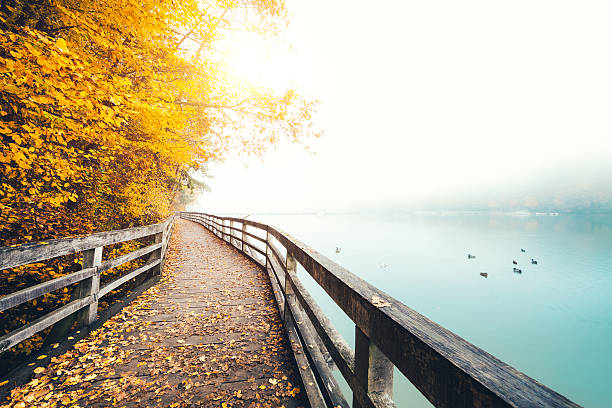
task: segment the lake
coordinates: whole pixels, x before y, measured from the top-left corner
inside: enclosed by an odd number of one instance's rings
[[[250,217],[279,227],[417,311],[584,407],[611,407],[612,401],[612,215],[499,215],[456,213],[422,213],[413,214],[254,215]],[[299,272],[302,281],[350,344],[354,342],[354,325],[305,272]],[[430,403],[396,370],[393,396],[398,406],[431,407]],[[344,384],[347,400],[351,400],[349,389]],[[513,273],[513,267],[521,268],[522,273]],[[476,259],[468,259],[467,253],[475,255]],[[531,258],[537,259],[537,265],[531,265]]]

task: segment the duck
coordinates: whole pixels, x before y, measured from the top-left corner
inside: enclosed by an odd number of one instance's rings
[[[469,258],[467,259],[473,259],[477,257],[468,253],[467,257]]]
[[[525,249],[521,248],[521,252],[525,253],[527,251]]]
[[[518,264],[517,261],[514,260],[512,261],[513,265],[517,265]]]
[[[485,278],[488,278],[488,273],[486,272],[481,272],[480,275],[481,276]]]
[[[531,260],[531,264],[538,264],[537,260],[536,260],[532,258]]]
[[[516,273],[521,274],[522,272],[522,270],[517,268],[513,268],[513,271]]]
[[[335,251],[336,253],[340,253],[341,252],[341,248],[337,247],[336,247]]]

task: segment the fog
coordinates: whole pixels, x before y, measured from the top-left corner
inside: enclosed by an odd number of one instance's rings
[[[231,156],[227,161],[210,165],[210,193],[204,193],[189,207],[220,212],[270,212],[339,211],[371,209],[476,209],[502,211],[612,211],[612,55],[610,51],[612,5],[605,1],[525,1],[503,2],[479,1],[391,2],[295,0],[288,3],[293,19],[285,37],[295,50],[284,56],[297,88],[321,100],[317,121],[326,134],[322,138],[305,142],[309,149],[283,142],[260,158]]]

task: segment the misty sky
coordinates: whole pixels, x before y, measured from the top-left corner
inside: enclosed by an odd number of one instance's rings
[[[261,158],[233,157],[209,170],[216,177],[208,182],[214,191],[201,195],[194,208],[224,212],[335,210],[374,207],[415,208],[484,208],[515,209],[605,207],[612,208],[612,23],[612,4],[608,1],[376,1],[290,1],[288,5],[293,18],[286,37],[296,51],[283,59],[284,68],[300,90],[321,100],[318,122],[325,132],[324,138],[306,142],[316,154],[307,153],[303,146],[283,144]]]

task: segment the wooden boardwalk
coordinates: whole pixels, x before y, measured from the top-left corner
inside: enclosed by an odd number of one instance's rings
[[[73,349],[36,369],[33,380],[21,387],[14,389],[3,407],[49,407],[54,406],[87,407],[186,407],[190,406],[219,407],[241,406],[248,407],[284,406],[288,408],[308,405],[273,296],[268,278],[261,269],[198,224],[184,220],[177,220],[160,283],[150,289],[97,330],[75,345]]]
[[[222,407],[393,407],[393,377],[397,371],[412,383],[434,406],[443,408],[470,407],[528,408],[537,407],[576,408],[580,406],[434,322],[355,275],[307,245],[271,225],[247,219],[181,211],[156,224],[74,237],[0,248],[0,270],[38,263],[70,254],[80,254],[82,269],[0,297],[0,312],[16,307],[53,291],[74,287],[70,302],[0,337],[0,354],[63,319],[75,322],[79,328],[98,328],[90,333],[78,331],[58,349],[49,349],[22,372],[0,380],[0,384],[12,393],[0,407]],[[300,282],[298,264],[355,324],[355,339],[350,345]],[[137,291],[123,300],[127,303],[147,287],[151,288],[109,320],[105,320],[119,309],[119,303],[98,314],[98,300],[134,278],[144,281]],[[103,252],[117,243],[140,240],[138,249],[106,260]],[[141,260],[130,271],[108,282],[100,282],[101,273],[137,259]],[[349,404],[336,378],[340,373],[352,391],[353,404]],[[19,387],[32,371],[33,380]]]

